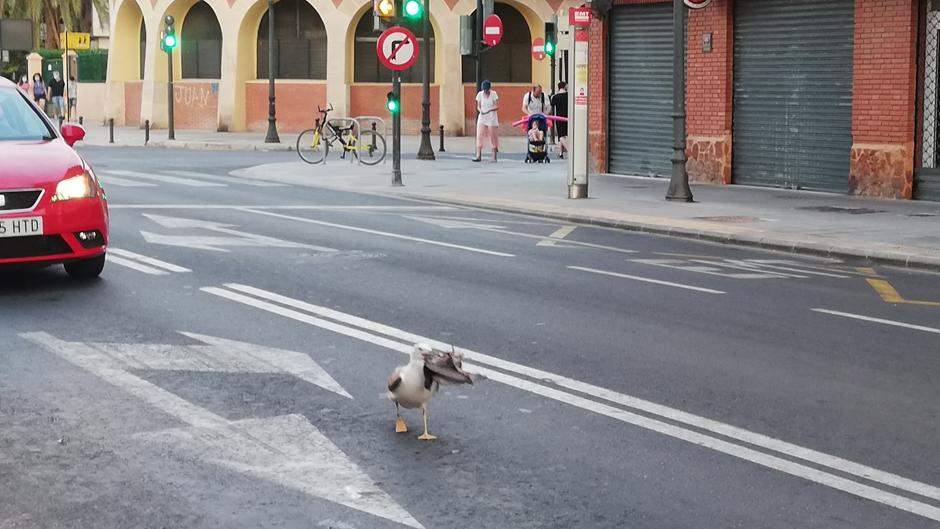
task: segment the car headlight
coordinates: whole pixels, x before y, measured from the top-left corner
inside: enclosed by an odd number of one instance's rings
[[[93,178],[87,170],[86,172],[80,175],[63,180],[58,183],[55,194],[52,198],[52,202],[62,201],[83,198],[91,198],[97,196],[97,186]]]

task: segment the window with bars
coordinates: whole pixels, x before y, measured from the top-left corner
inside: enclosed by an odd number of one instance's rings
[[[312,6],[304,0],[282,0],[275,5],[274,19],[276,68],[275,75],[282,79],[308,79],[321,80],[326,78],[327,64],[327,36],[325,26],[320,16]],[[268,78],[268,12],[264,13],[258,31],[257,78]]]
[[[182,22],[180,45],[182,69],[182,79],[221,79],[222,34],[220,25],[212,8],[203,0],[193,5]]]

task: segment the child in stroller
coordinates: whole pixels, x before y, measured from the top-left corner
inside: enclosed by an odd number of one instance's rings
[[[527,123],[527,151],[525,163],[551,163],[547,155],[548,153],[545,140],[547,129],[547,119],[544,114],[537,113],[529,116]]]

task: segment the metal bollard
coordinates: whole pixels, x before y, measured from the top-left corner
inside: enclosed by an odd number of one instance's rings
[[[79,125],[83,125],[83,116],[79,116],[78,121]]]
[[[439,152],[445,152],[444,141],[444,126],[440,124],[439,129]]]
[[[150,136],[150,122],[149,120],[145,120],[145,144],[146,146],[149,142]]]
[[[64,122],[64,118],[61,116],[59,116],[58,119],[58,123],[60,130],[62,127]]]
[[[378,135],[374,134],[372,136],[372,144],[370,148],[373,153],[377,148],[376,140]],[[376,121],[372,121],[371,125],[371,129],[373,133],[376,133],[377,127]]]
[[[109,142],[110,144],[114,144],[114,119],[110,117],[108,121],[109,125]]]

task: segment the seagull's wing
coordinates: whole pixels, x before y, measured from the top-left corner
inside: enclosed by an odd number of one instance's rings
[[[431,373],[434,379],[440,382],[461,383],[473,383],[471,377],[458,366],[454,361],[453,355],[449,354],[442,354],[428,359],[425,364],[425,374]]]
[[[394,391],[398,388],[402,381],[402,378],[398,370],[393,371],[388,380],[387,386],[389,391]]]

